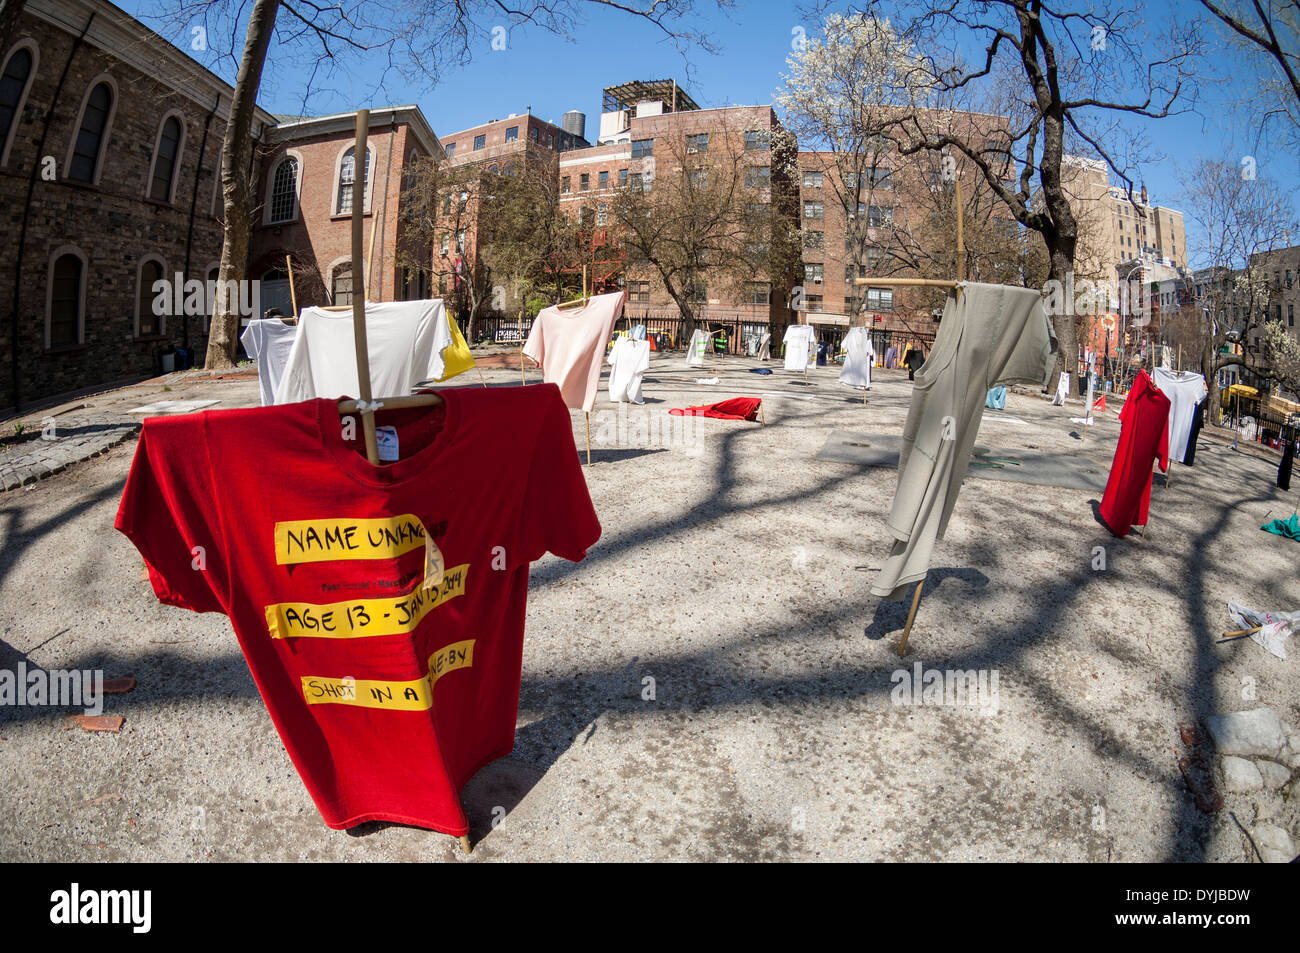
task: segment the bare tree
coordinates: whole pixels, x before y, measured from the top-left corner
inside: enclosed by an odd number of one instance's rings
[[[467,63],[477,45],[507,43],[511,30],[532,27],[567,37],[588,10],[613,9],[647,24],[683,51],[691,47],[711,52],[715,48],[705,34],[691,26],[696,0],[525,0],[517,5],[494,0],[421,0],[397,5],[366,0],[347,0],[324,5],[310,0],[254,0],[245,31],[240,31],[246,0],[157,0],[173,33],[188,35],[198,26],[210,40],[210,56],[238,63],[234,99],[224,135],[222,161],[224,236],[220,275],[222,289],[247,278],[248,229],[252,218],[247,159],[251,157],[254,112],[263,69],[272,41],[278,53],[314,64],[303,98],[304,106],[318,79],[337,69],[354,68],[360,56],[376,66],[375,90],[381,89],[390,70],[432,85],[449,69]],[[211,369],[232,366],[240,315],[224,292],[218,293],[205,365]],[[721,7],[730,0],[713,0]]]
[[[619,191],[607,211],[628,256],[629,270],[639,267],[653,270],[681,312],[684,335],[692,332],[710,288],[739,292],[744,284],[764,279],[770,286],[789,270],[789,264],[778,257],[796,248],[791,241],[773,242],[773,232],[782,228],[779,213],[773,209],[770,181],[757,179],[748,161],[741,132],[725,129],[709,133],[704,141],[693,136],[663,136],[656,141],[655,171],[651,183],[631,184]]]
[[[1200,314],[1199,332],[1189,339],[1189,346],[1199,343],[1201,372],[1206,376],[1212,418],[1217,424],[1220,414],[1218,371],[1237,366],[1267,380],[1275,375],[1269,362],[1278,364],[1285,371],[1288,356],[1284,346],[1268,337],[1262,350],[1256,343],[1267,325],[1276,292],[1266,263],[1270,252],[1288,246],[1297,226],[1292,196],[1265,178],[1246,178],[1235,163],[1225,160],[1203,160],[1182,178],[1188,215],[1199,227],[1197,257],[1208,266],[1196,275],[1194,305]]]
[[[934,132],[920,116],[900,114],[890,125],[903,155],[949,150],[972,163],[1019,224],[1040,234],[1047,250],[1049,279],[1064,283],[1075,267],[1080,230],[1062,174],[1065,156],[1074,152],[1100,158],[1132,194],[1132,156],[1123,153],[1138,138],[1121,128],[1122,121],[1137,117],[1160,118],[1172,115],[1195,94],[1193,64],[1202,47],[1197,26],[1161,20],[1158,33],[1144,27],[1139,4],[1095,10],[1086,2],[1027,0],[930,0],[911,4],[917,11],[905,31],[924,60],[928,86],[941,105],[952,106],[956,95],[987,112],[1009,118],[1005,135],[986,138],[980,129]],[[1058,314],[1055,324],[1060,345],[1056,372],[1074,371],[1078,350],[1077,321]],[[968,64],[960,52],[978,44],[979,54]]]
[[[1254,68],[1257,73],[1253,81],[1243,85],[1249,92],[1250,116],[1256,120],[1260,135],[1271,121],[1280,119],[1292,144],[1300,143],[1300,2],[1293,0],[1199,0],[1200,5],[1213,17],[1228,36],[1228,55],[1225,59],[1230,63],[1234,80],[1240,81],[1247,69]]]

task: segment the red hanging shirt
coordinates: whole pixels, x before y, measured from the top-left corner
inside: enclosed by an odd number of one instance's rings
[[[568,410],[554,384],[519,388],[442,390],[443,406],[378,411],[376,426],[395,428],[396,461],[373,466],[366,461],[360,417],[342,419],[333,400],[146,419],[115,524],[142,553],[159,600],[180,607],[228,614],[273,723],[327,825],[341,829],[374,819],[416,825],[458,836],[469,831],[459,798],[461,786],[485,764],[512,751],[518,703],[529,564],[548,551],[577,562],[601,534],[573,441]],[[440,548],[446,567],[441,585],[424,589],[425,531]]]
[[[1127,536],[1133,525],[1146,526],[1149,502],[1153,478],[1153,461],[1158,459],[1161,471],[1167,471],[1169,464],[1168,453],[1170,399],[1157,389],[1145,371],[1140,371],[1120,411],[1121,431],[1106,488],[1100,506],[1100,515],[1110,531],[1117,536]]]

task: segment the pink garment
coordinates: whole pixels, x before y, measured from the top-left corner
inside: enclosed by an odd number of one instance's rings
[[[554,306],[542,310],[535,319],[523,352],[543,368],[545,383],[557,383],[567,407],[590,412],[594,406],[602,363],[612,328],[623,308],[624,292],[592,296],[585,306],[560,310]]]

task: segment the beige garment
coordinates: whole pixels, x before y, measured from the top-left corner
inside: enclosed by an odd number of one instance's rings
[[[557,384],[568,408],[590,412],[594,405],[602,365],[613,326],[622,310],[624,292],[592,296],[585,306],[561,310],[555,307],[545,308],[536,316],[523,351],[543,368],[544,382]]]
[[[948,299],[933,349],[916,376],[899,459],[897,491],[886,523],[895,539],[890,555],[871,588],[872,594],[896,600],[903,598],[909,586],[925,577],[936,540],[943,538],[967,468],[982,417],[988,390],[1003,383],[1026,382],[1041,385],[1051,368],[1054,339],[1038,291],[1017,287],[964,283],[958,300]]]

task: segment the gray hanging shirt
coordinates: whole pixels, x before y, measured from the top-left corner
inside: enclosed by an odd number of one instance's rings
[[[934,345],[922,369],[916,374],[898,467],[898,485],[886,524],[895,540],[890,554],[870,590],[874,595],[900,601],[909,587],[925,577],[936,541],[943,538],[972,453],[989,388],[1013,382],[1043,384],[1053,364],[1054,336],[1038,290],[997,285],[965,283],[958,298],[949,295]]]

